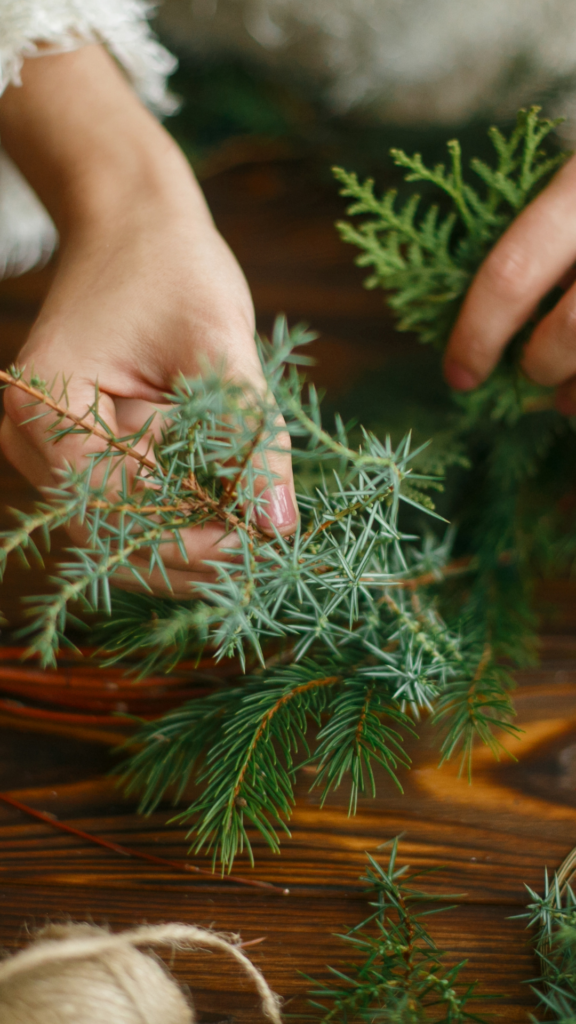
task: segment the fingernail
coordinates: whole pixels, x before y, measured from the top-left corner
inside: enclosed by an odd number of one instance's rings
[[[287,485],[280,485],[265,491],[261,497],[267,502],[256,510],[256,519],[258,526],[265,530],[272,524],[280,531],[296,525],[298,517],[290,489]]]
[[[450,386],[457,390],[467,391],[476,387],[480,382],[479,378],[468,369],[457,362],[451,360],[447,360],[444,365],[444,375],[447,382]]]

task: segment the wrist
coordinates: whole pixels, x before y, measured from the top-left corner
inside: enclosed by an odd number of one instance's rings
[[[202,193],[181,151],[160,125],[154,124],[150,132],[130,132],[110,140],[110,144],[92,151],[72,166],[66,167],[57,185],[58,199],[51,210],[63,240],[80,233],[105,232],[115,229],[125,229],[127,223],[146,222],[153,212],[168,219],[186,206],[195,205],[197,215],[209,216]]]
[[[72,53],[45,56],[25,61],[22,87],[9,87],[0,100],[0,133],[3,144],[45,204],[64,239],[78,227],[114,223],[128,209],[169,206],[183,192],[201,207],[203,203],[200,191],[181,152],[165,130],[140,102],[103,47],[87,46]]]

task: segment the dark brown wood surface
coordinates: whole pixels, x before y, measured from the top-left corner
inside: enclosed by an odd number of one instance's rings
[[[345,787],[320,810],[311,772],[302,771],[291,837],[276,858],[257,840],[255,877],[289,889],[289,895],[271,895],[205,876],[197,878],[134,861],[62,833],[0,805],[0,945],[11,950],[25,942],[30,929],[50,919],[87,919],[119,928],[142,922],[181,920],[242,932],[243,939],[266,938],[250,953],[295,1015],[306,1014],[305,983],[299,971],[326,978],[326,964],[339,965],[344,954],[335,933],[358,921],[365,910],[365,898],[358,880],[368,852],[402,832],[401,860],[417,867],[438,867],[427,883],[431,891],[459,893],[456,909],[432,919],[435,938],[456,958],[468,957],[467,979],[479,979],[485,992],[500,993],[493,1006],[505,1021],[526,1021],[534,1003],[528,983],[536,969],[524,923],[512,918],[526,905],[524,883],[541,890],[544,868],[555,870],[576,842],[576,613],[571,591],[552,585],[547,594],[562,611],[553,631],[542,639],[540,668],[521,674],[516,704],[523,737],[509,747],[518,760],[495,761],[487,751],[478,751],[473,786],[458,776],[457,764],[438,769],[432,739],[425,725],[402,796],[380,777],[377,800],[362,800],[357,817],[349,819]],[[362,368],[383,364],[400,342],[392,336],[379,296],[361,291],[361,273],[351,266],[350,254],[337,240],[331,225],[339,210],[329,191],[310,185],[298,164],[283,163],[236,168],[209,181],[206,187],[219,224],[242,261],[252,286],[261,324],[266,328],[277,311],[286,311],[291,320],[305,319],[320,330],[317,376],[336,396]],[[108,776],[116,758],[109,729],[24,720],[5,703],[0,711],[0,790],[61,820],[122,844],[176,861],[186,858],[186,836],[167,806],[144,820]],[[213,956],[179,954],[173,965],[178,978],[190,985],[204,1021],[259,1021],[254,994],[235,968]],[[50,279],[51,270],[0,286],[0,340],[3,364],[8,363],[24,338]],[[14,623],[18,618],[18,596],[41,588],[41,575],[12,568],[2,589],[2,608]],[[32,501],[33,491],[5,462],[1,463],[2,504],[19,505]],[[245,862],[237,871],[251,873]]]

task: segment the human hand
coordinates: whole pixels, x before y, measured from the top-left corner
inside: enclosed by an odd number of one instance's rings
[[[142,108],[105,53],[95,46],[74,53],[27,62],[23,90],[12,89],[0,102],[0,130],[4,142],[54,216],[61,235],[61,252],[54,282],[17,362],[49,382],[63,372],[68,379],[68,408],[81,417],[90,406],[98,383],[101,416],[118,436],[137,430],[160,404],[178,373],[194,377],[206,363],[225,366],[228,376],[261,392],[265,388],[254,340],[254,315],[249,290],[237,262],[214,226],[200,190],[180,152],[162,127]],[[31,414],[27,396],[13,387],[5,391],[5,416],[0,434],[0,443],[9,460],[36,486],[53,486],[65,460],[80,468],[102,442],[73,433],[56,444],[46,441],[46,418],[24,423]],[[207,577],[206,559],[225,558],[235,539],[214,523],[183,535],[189,563],[184,562],[176,545],[165,545],[164,558],[176,596],[190,596],[190,582]],[[285,535],[295,530],[297,514],[289,454],[270,451],[268,462],[277,479],[268,509],[275,526]],[[157,571],[150,579],[155,590],[165,589]],[[71,77],[82,111],[70,98]],[[83,543],[83,530],[75,527],[74,541]],[[141,572],[146,562],[134,559]],[[288,435],[280,435],[287,450]],[[28,134],[22,139],[22,120]]]
[[[565,282],[576,259],[576,157],[572,157],[562,168],[547,187],[514,221],[485,260],[470,288],[451,336],[444,358],[444,372],[449,385],[467,392],[483,382],[495,367],[509,341],[528,319],[541,299],[557,284]],[[536,326],[523,353],[522,367],[527,376],[537,383],[556,388],[555,402],[558,410],[568,415],[576,415],[576,285],[569,287],[554,308]]]

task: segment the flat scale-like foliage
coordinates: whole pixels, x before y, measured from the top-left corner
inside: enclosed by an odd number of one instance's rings
[[[458,312],[462,298],[485,255],[519,211],[525,207],[565,158],[563,154],[546,150],[543,143],[560,121],[539,118],[539,107],[519,112],[517,126],[507,139],[496,126],[489,130],[497,161],[493,167],[476,158],[469,161],[475,180],[467,181],[463,172],[461,147],[457,139],[448,142],[449,166],[426,167],[419,153],[411,157],[399,149],[390,151],[395,163],[406,170],[405,181],[422,182],[438,191],[439,201],[422,212],[421,198],[416,192],[399,208],[397,190],[388,190],[381,199],[376,196],[372,178],[361,184],[357,175],[336,167],[334,173],[343,186],[340,193],[354,200],[348,210],[349,215],[365,217],[359,227],[345,221],[338,224],[341,237],[362,250],[355,262],[372,270],[365,283],[367,288],[384,287],[388,304],[398,315],[398,330],[415,331],[422,341],[443,345]]]

